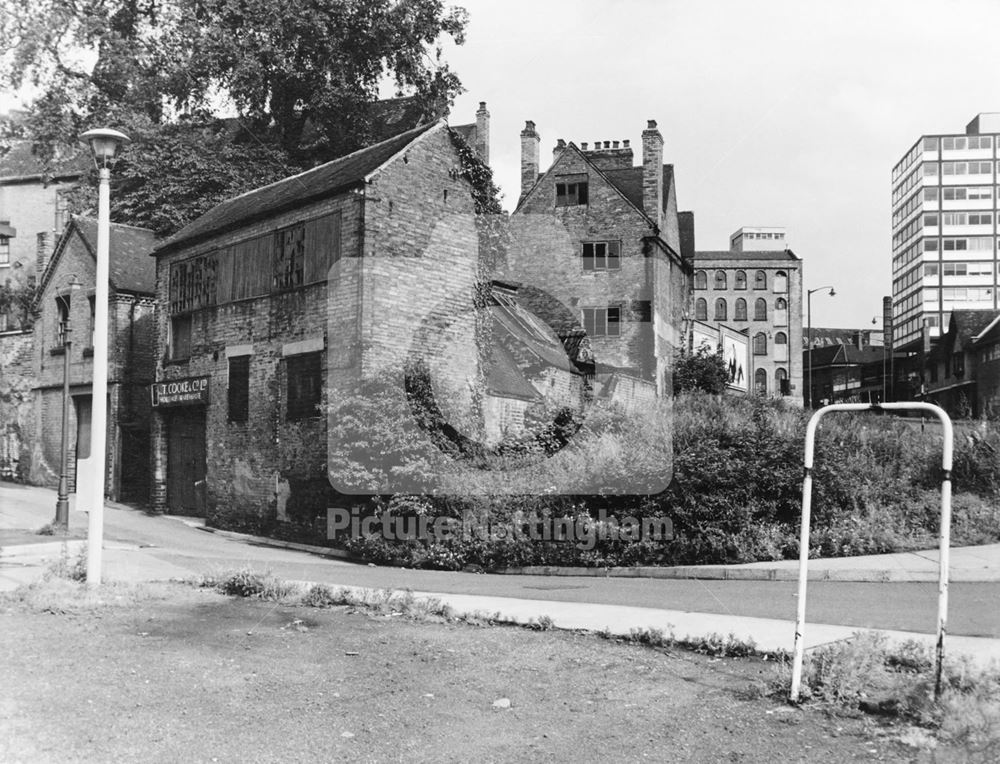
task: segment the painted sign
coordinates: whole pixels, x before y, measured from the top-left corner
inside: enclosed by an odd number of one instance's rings
[[[153,383],[151,387],[152,407],[157,408],[188,405],[207,405],[209,401],[209,376],[201,376]]]
[[[747,335],[724,326],[720,326],[720,340],[723,350],[723,359],[729,375],[728,387],[744,392],[749,391],[749,339]]]
[[[716,327],[697,321],[692,321],[692,350],[696,352],[703,347],[711,353],[715,352],[719,343],[719,332]]]

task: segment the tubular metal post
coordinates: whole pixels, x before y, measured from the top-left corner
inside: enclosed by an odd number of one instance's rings
[[[942,683],[948,603],[948,579],[950,559],[951,487],[951,472],[953,460],[953,425],[946,412],[936,405],[922,402],[892,402],[879,405],[863,404],[834,404],[821,408],[811,418],[807,426],[805,447],[802,516],[800,539],[800,556],[797,610],[790,701],[797,702],[799,698],[804,654],[805,609],[808,565],[809,532],[811,508],[812,474],[815,434],[819,420],[825,414],[832,411],[911,410],[933,414],[941,420],[943,432],[942,468],[942,502],[940,528],[939,561],[939,590],[936,644],[936,664],[935,697],[939,697]],[[922,415],[921,430],[924,419]]]

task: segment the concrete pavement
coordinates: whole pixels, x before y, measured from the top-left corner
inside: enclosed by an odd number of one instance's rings
[[[515,577],[440,573],[379,568],[326,559],[299,550],[272,548],[268,540],[234,534],[201,533],[198,519],[146,515],[139,510],[109,503],[105,513],[104,579],[134,582],[187,578],[206,572],[206,566],[227,567],[242,564],[271,568],[282,577],[342,585],[369,585],[369,580],[389,578],[389,587],[417,589],[416,594],[437,597],[459,612],[500,613],[504,620],[522,623],[548,615],[558,628],[604,630],[626,636],[632,629],[656,628],[679,637],[700,637],[715,633],[753,640],[761,650],[791,650],[794,634],[794,599],[781,608],[788,618],[767,618],[635,605],[631,595],[644,588],[671,582],[637,582],[618,596],[604,596],[605,601],[567,601],[596,582],[594,573],[613,579],[623,572],[590,571],[576,583],[566,578],[570,569],[547,570],[563,577],[558,579],[527,575],[517,590],[533,590],[546,599],[488,594],[477,584]],[[0,590],[13,588],[41,577],[49,560],[59,557],[64,542],[71,557],[82,544],[82,540],[48,541],[29,533],[51,520],[55,504],[54,491],[0,482]],[[869,581],[937,581],[936,551],[811,561],[812,574],[835,582],[841,571],[879,575]],[[968,580],[991,582],[1000,580],[1000,545],[952,549],[952,571]],[[732,581],[729,586],[741,586],[742,571],[762,571],[767,581],[794,580],[797,570],[795,561],[732,566],[691,566],[698,571],[726,572],[704,577]],[[1000,661],[1000,633],[988,636],[948,636],[948,652],[971,655],[977,662]],[[859,625],[806,623],[805,638],[808,648],[846,638],[859,630]],[[922,618],[921,631],[878,629],[893,639],[933,643],[934,618]],[[76,512],[71,501],[70,528],[86,529],[86,514]],[[457,579],[467,583],[459,590],[437,590],[436,585]],[[793,586],[774,583],[787,595]],[[686,569],[669,569],[678,580]],[[709,597],[711,581],[700,584]],[[163,542],[167,530],[172,541]]]

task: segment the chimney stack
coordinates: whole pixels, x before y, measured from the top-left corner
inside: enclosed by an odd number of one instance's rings
[[[489,145],[490,115],[486,107],[486,102],[480,102],[479,107],[476,113],[476,134],[475,149],[484,163],[489,166],[489,153],[490,149]]]
[[[559,159],[566,147],[566,143],[564,139],[560,138],[557,141],[556,145],[553,149],[553,165]]]
[[[534,185],[538,178],[539,172],[539,150],[540,138],[535,129],[535,122],[527,120],[524,128],[521,132],[521,197],[523,198]]]
[[[655,223],[658,230],[662,228],[663,189],[663,138],[657,127],[656,120],[648,120],[647,127],[642,133],[643,191],[643,206],[646,213]]]
[[[55,232],[43,231],[36,234],[36,272],[39,280],[40,280],[46,268],[53,253],[53,240],[55,236]]]

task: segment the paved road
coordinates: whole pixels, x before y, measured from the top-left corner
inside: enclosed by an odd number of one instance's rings
[[[269,569],[283,578],[370,587],[408,587],[416,590],[575,602],[585,602],[795,620],[796,586],[793,582],[676,580],[491,575],[374,567],[242,542],[189,527],[176,518],[151,517],[137,511],[109,510],[106,514],[109,539],[137,545],[153,545],[156,549],[147,551],[163,561],[195,573],[246,564]],[[816,581],[809,584],[808,621],[815,623],[832,623],[884,629],[933,632],[936,624],[937,588],[934,583],[861,583]],[[950,633],[958,635],[1000,637],[1000,583],[957,583],[950,586]]]
[[[684,580],[489,575],[400,569],[362,565],[227,538],[186,525],[179,518],[147,515],[141,511],[110,507],[105,511],[106,545],[122,549],[144,547],[142,554],[135,553],[135,565],[148,564],[150,555],[162,564],[168,575],[193,575],[243,565],[269,569],[282,578],[378,588],[410,588],[421,591],[616,605],[794,620],[797,588],[793,582],[765,581]],[[814,581],[809,584],[808,622],[931,633],[935,629],[937,590],[935,583],[863,583]],[[1000,583],[953,583],[950,589],[950,634],[1000,638]],[[3,515],[13,506],[36,508],[24,511],[24,527],[39,526],[49,519],[49,492],[3,484]],[[71,525],[84,529],[87,516],[72,511]],[[119,554],[128,565],[129,552]]]

